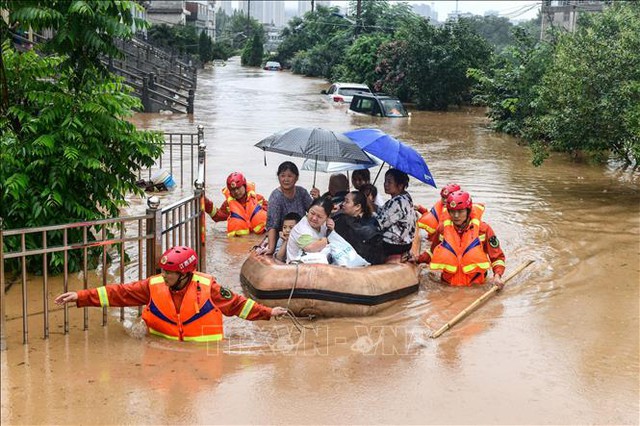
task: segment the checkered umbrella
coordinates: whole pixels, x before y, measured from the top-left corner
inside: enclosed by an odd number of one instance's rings
[[[372,166],[376,164],[367,154],[347,137],[341,134],[337,134],[332,131],[320,128],[294,128],[278,132],[260,141],[255,146],[264,150],[292,156],[310,159],[316,161],[333,161],[337,162],[368,165]],[[314,186],[315,184],[315,171],[314,173]]]

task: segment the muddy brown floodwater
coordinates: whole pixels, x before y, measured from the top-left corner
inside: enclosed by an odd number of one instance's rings
[[[21,345],[20,284],[8,290],[8,350],[1,354],[2,424],[211,424],[312,424],[451,424],[639,424],[640,176],[614,165],[591,165],[554,155],[538,169],[530,165],[530,154],[512,138],[490,132],[481,109],[466,109],[443,113],[413,111],[411,119],[355,117],[321,99],[320,90],[328,86],[322,81],[280,72],[241,68],[237,61],[200,73],[194,118],[180,115],[138,115],[134,121],[141,127],[171,131],[194,131],[196,124],[204,124],[208,144],[207,191],[217,204],[223,202],[220,190],[228,173],[239,169],[256,182],[258,191],[266,196],[277,186],[276,168],[286,157],[270,153],[266,155],[252,145],[272,133],[289,127],[314,126],[340,131],[376,126],[415,147],[424,155],[438,184],[456,181],[487,207],[485,218],[497,232],[507,257],[507,272],[529,258],[536,262],[510,283],[505,291],[436,341],[428,336],[487,289],[446,288],[424,275],[420,291],[374,317],[316,320],[301,335],[288,321],[247,323],[234,317],[225,321],[226,340],[218,345],[179,344],[142,335],[134,310],[120,323],[118,311],[110,312],[107,327],[100,326],[101,310],[90,310],[90,330],[82,331],[82,310],[70,309],[72,326],[69,335],[63,335],[61,310],[53,308],[50,339],[42,340],[42,317],[32,314],[29,345]],[[239,268],[256,238],[226,239],[224,223],[208,223],[208,270],[223,284],[240,292]],[[415,201],[429,206],[438,198],[436,190],[412,179],[409,189]],[[41,300],[41,288],[36,277],[30,284],[30,300]],[[300,184],[310,188],[313,172],[302,171]],[[135,199],[130,211],[143,212],[145,203]],[[328,175],[319,175],[319,188],[326,188]],[[180,197],[179,191],[162,200],[164,204]],[[50,301],[61,287],[53,280]]]

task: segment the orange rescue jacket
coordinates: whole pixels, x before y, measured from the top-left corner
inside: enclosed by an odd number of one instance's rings
[[[424,212],[418,221],[418,227],[425,230],[431,237],[435,232],[439,224],[447,218],[448,218],[448,212],[446,206],[444,206],[442,200],[438,200],[430,210]],[[475,211],[478,219],[482,221],[482,216],[484,212],[485,208],[484,204],[478,203],[474,203],[472,207],[472,212]]]
[[[491,228],[478,218],[479,210],[473,209],[471,213],[470,222],[461,236],[456,229],[450,217],[445,218],[441,226],[442,232],[439,236],[440,242],[433,250],[430,266],[431,270],[438,271],[443,271],[442,279],[454,286],[467,286],[484,283],[487,270],[493,267],[504,266],[504,255],[499,248],[493,264],[484,248],[487,230]]]
[[[143,310],[142,317],[148,326],[149,332],[172,340],[205,342],[210,341],[217,341],[223,339],[223,325],[222,312],[212,303],[210,284],[215,281],[212,276],[198,272],[194,272],[193,277],[184,296],[179,313],[177,312],[168,287],[161,275],[156,275],[149,278],[150,300]]]
[[[227,187],[223,187],[222,191],[227,202],[230,214],[227,220],[227,233],[228,237],[248,235],[251,231],[256,234],[260,234],[264,232],[267,219],[267,214],[266,210],[262,208],[262,204],[258,199],[255,189],[255,184],[251,182],[247,182],[246,187],[246,201],[244,205],[237,201],[230,193]]]

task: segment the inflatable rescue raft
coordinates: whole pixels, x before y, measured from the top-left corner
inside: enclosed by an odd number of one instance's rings
[[[275,260],[270,256],[260,256],[252,252],[242,265],[240,273],[242,286],[251,298],[267,306],[286,306],[291,295],[291,300],[288,307],[296,316],[338,317],[371,315],[384,309],[399,299],[418,291],[419,285],[419,269],[413,264],[406,263],[377,265],[359,268],[347,268],[333,265],[319,264],[285,264]]]

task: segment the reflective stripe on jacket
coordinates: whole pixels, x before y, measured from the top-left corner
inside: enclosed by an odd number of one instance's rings
[[[197,341],[217,341],[223,339],[223,326],[222,313],[213,303],[211,299],[211,284],[214,277],[194,271],[192,280],[189,284],[178,313],[171,296],[169,287],[165,284],[164,279],[161,275],[156,275],[149,278],[150,299],[143,311],[142,317],[149,328],[149,332],[172,340]]]
[[[438,200],[430,210],[422,214],[422,215],[418,221],[418,226],[423,229],[431,236],[434,234],[439,224],[449,217],[447,209],[443,204],[441,200]],[[472,214],[475,212],[477,218],[481,221],[485,208],[484,204],[480,203],[474,203],[472,207]]]
[[[442,215],[443,205],[442,201],[438,200],[431,209],[423,214],[418,221],[418,227],[425,230],[430,236],[434,234],[440,222],[440,219]]]
[[[477,217],[478,210],[472,210],[469,224],[463,234],[459,234],[450,218],[444,219],[442,226],[443,231],[440,237],[440,242],[433,251],[430,268],[435,271],[443,271],[443,279],[453,286],[466,286],[483,283],[486,276],[486,271],[492,267],[488,255],[484,250],[483,245],[486,235],[481,232],[481,222]]]
[[[258,199],[255,190],[255,184],[251,182],[247,182],[246,187],[246,201],[244,205],[237,201],[230,193],[227,187],[223,188],[222,192],[227,202],[230,214],[227,220],[227,233],[228,237],[248,235],[251,232],[258,234],[264,233],[267,218],[267,214],[266,210],[262,208],[262,204]]]

